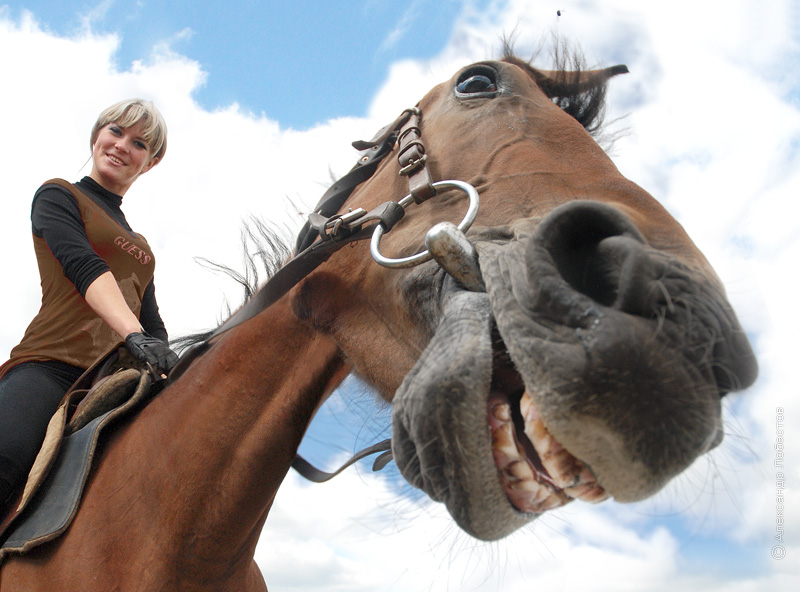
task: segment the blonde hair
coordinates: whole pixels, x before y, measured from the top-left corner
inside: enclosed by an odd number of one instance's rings
[[[140,99],[127,99],[119,102],[107,108],[101,113],[92,129],[90,140],[90,150],[93,148],[100,130],[110,123],[115,123],[124,128],[130,127],[141,121],[143,122],[143,136],[150,148],[151,157],[162,158],[166,152],[167,142],[167,129],[165,121],[162,115],[152,102]]]

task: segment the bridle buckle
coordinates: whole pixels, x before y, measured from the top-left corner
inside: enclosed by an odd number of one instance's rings
[[[400,169],[399,175],[404,176],[408,176],[416,172],[421,168],[425,166],[427,158],[427,154],[423,153],[420,157],[409,160],[407,164]]]
[[[324,226],[324,232],[325,238],[335,238],[340,232],[343,227],[347,230],[351,230],[355,227],[359,225],[358,221],[366,215],[367,211],[361,207],[343,214],[334,216],[328,219]]]

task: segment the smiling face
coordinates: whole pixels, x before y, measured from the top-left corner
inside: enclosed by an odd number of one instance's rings
[[[123,127],[115,122],[111,122],[100,129],[92,148],[92,170],[89,176],[106,189],[120,196],[124,195],[138,177],[148,171],[159,162],[159,158],[153,157],[150,146],[145,139],[143,122],[141,120],[129,127]]]
[[[437,87],[420,102],[422,138],[434,180],[456,179],[470,182],[480,193],[481,210],[466,236],[476,247],[486,292],[467,291],[432,261],[409,270],[387,270],[373,263],[365,244],[340,250],[299,286],[295,308],[298,315],[335,339],[349,362],[393,404],[393,455],[405,479],[446,506],[461,527],[478,538],[495,540],[544,512],[576,499],[595,503],[610,496],[625,503],[649,497],[722,439],[720,397],[754,382],[757,363],[712,268],[681,227],[647,192],[624,178],[579,122],[553,102],[561,92],[590,92],[620,69],[551,78],[552,74],[531,70],[513,61],[473,65]],[[467,207],[461,192],[447,191],[410,208],[381,244],[383,254],[403,258],[421,250],[426,231],[441,220],[459,221]],[[398,201],[409,189],[395,161],[387,159],[375,175],[356,190],[343,208],[372,208],[388,200]]]

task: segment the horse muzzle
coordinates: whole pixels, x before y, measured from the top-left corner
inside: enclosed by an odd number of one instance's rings
[[[460,526],[480,539],[503,537],[541,512],[576,499],[599,501],[610,495],[621,502],[637,501],[652,495],[722,439],[720,396],[732,388],[743,388],[755,380],[755,359],[733,314],[718,286],[673,256],[651,248],[627,216],[607,204],[578,201],[559,207],[532,227],[518,226],[515,238],[502,244],[496,240],[476,240],[480,276],[449,269],[472,268],[475,257],[465,245],[456,246],[456,262],[442,265],[460,282],[445,282],[443,316],[430,343],[393,398],[393,449],[397,465],[409,482],[445,504]],[[445,237],[443,244],[462,241],[458,235]]]

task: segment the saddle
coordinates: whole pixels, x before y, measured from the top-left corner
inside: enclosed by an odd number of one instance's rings
[[[76,513],[101,432],[113,422],[140,406],[161,390],[161,384],[154,385],[152,374],[130,355],[125,348],[119,348],[100,360],[82,375],[67,393],[49,423],[43,444],[31,470],[23,491],[12,505],[7,516],[0,516],[0,563],[11,553],[23,553],[45,542],[55,539],[67,529]]]

